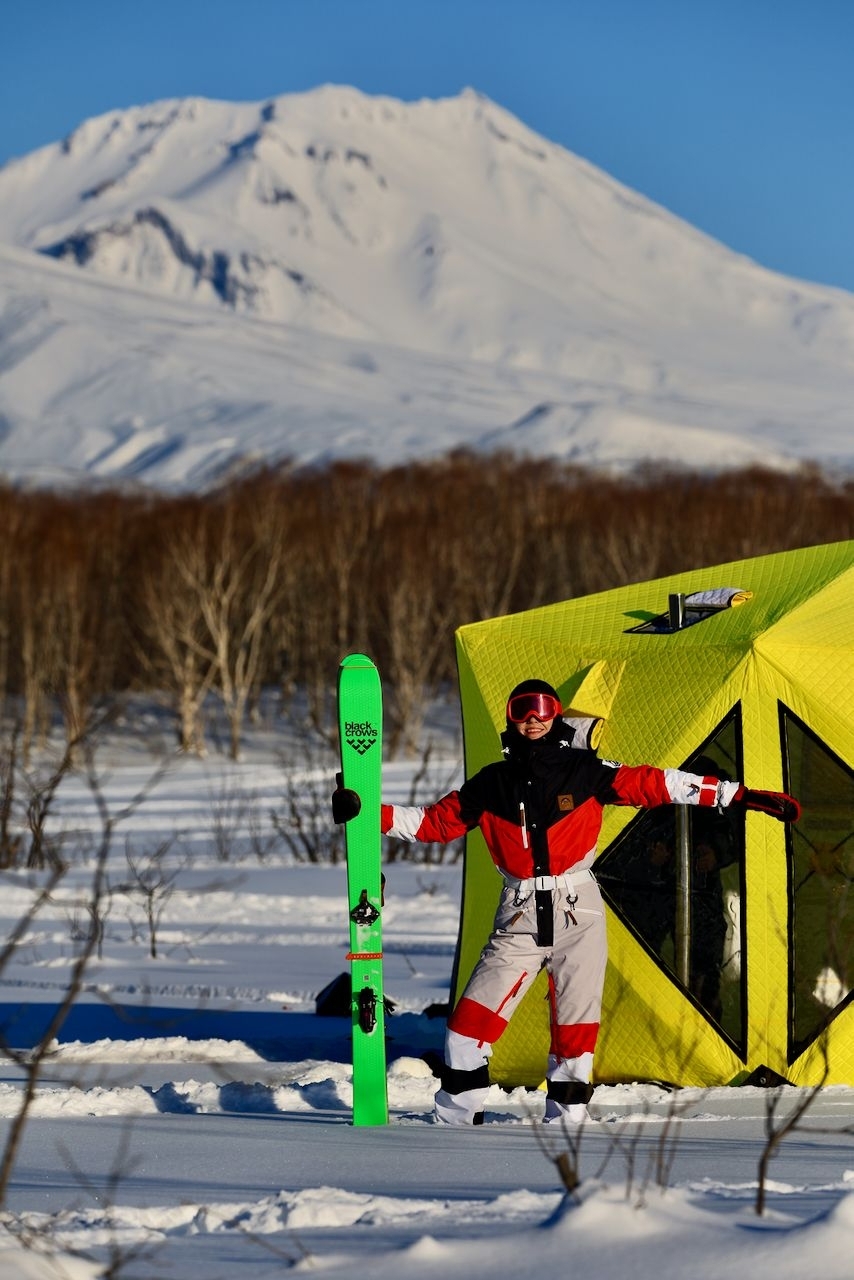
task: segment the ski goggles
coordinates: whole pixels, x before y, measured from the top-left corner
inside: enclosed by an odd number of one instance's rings
[[[554,695],[542,692],[526,692],[512,696],[507,705],[507,719],[515,724],[524,723],[532,716],[541,721],[551,720],[561,715],[562,711],[561,703]]]

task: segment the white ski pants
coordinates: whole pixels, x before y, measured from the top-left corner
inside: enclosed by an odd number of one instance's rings
[[[489,1085],[487,1063],[493,1047],[540,970],[545,967],[549,976],[551,1041],[546,1070],[547,1086],[546,1119],[582,1119],[586,1113],[595,1044],[599,1028],[607,952],[605,913],[598,885],[590,878],[574,883],[575,902],[561,889],[552,890],[554,941],[550,947],[538,946],[534,892],[523,897],[513,888],[504,888],[495,917],[494,929],[448,1023],[445,1046],[446,1069],[435,1102],[436,1118],[450,1124],[477,1124]]]

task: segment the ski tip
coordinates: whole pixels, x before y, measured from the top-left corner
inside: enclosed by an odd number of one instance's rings
[[[342,660],[339,666],[343,669],[348,669],[356,667],[366,667],[375,669],[375,663],[366,655],[358,653],[346,655]]]

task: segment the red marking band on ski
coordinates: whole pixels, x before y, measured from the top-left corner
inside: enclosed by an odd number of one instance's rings
[[[350,961],[357,960],[376,960],[383,959],[383,952],[362,952],[356,953],[352,952],[348,952],[345,959]]]

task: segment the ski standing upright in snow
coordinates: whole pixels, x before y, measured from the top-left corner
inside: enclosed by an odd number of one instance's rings
[[[362,804],[358,814],[346,823],[345,832],[350,930],[351,1004],[353,1047],[353,1125],[383,1125],[388,1123],[382,941],[382,891],[380,813],[382,762],[382,691],[378,669],[368,657],[356,653],[345,658],[339,666],[338,698],[341,774],[339,785],[357,792]]]

